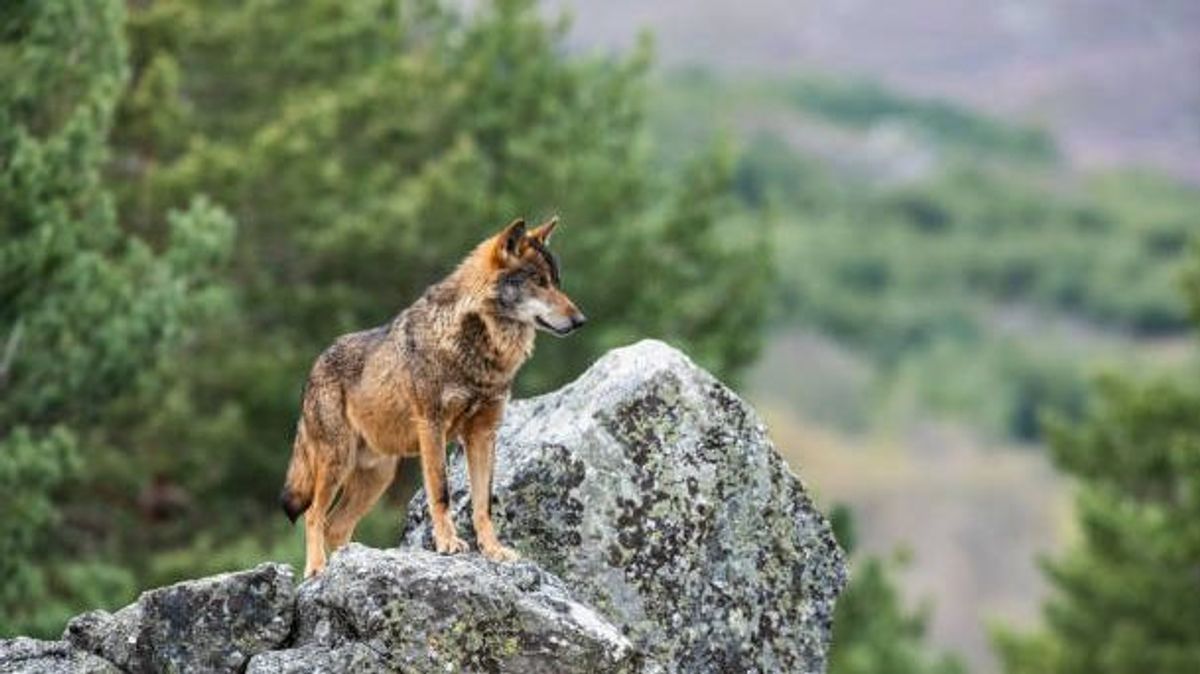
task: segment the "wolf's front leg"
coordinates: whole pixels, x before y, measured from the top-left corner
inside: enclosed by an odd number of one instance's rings
[[[495,453],[494,446],[496,430],[503,412],[503,402],[496,402],[482,410],[469,420],[464,434],[465,438],[474,526],[479,547],[483,554],[494,561],[512,561],[520,558],[516,552],[500,543],[495,533],[491,517],[491,491]]]
[[[457,536],[454,524],[449,512],[449,498],[445,467],[445,432],[440,422],[421,418],[417,423],[418,427],[421,460],[424,483],[437,553],[452,554],[468,551],[469,547],[466,542]]]

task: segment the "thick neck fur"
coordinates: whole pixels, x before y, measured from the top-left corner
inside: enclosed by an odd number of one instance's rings
[[[506,317],[499,309],[495,295],[495,270],[490,246],[486,241],[452,273],[428,292],[427,297],[436,307],[440,351],[455,361],[455,365],[477,386],[482,388],[507,387],[515,376],[518,369],[532,353],[535,331],[529,324]]]

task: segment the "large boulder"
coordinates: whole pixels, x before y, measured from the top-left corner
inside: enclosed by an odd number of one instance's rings
[[[649,658],[649,668],[674,672],[823,672],[835,599],[846,581],[845,561],[826,520],[813,504],[801,481],[789,470],[768,439],[762,422],[744,401],[677,350],[654,340],[609,352],[576,381],[553,393],[510,405],[499,433],[493,511],[501,539],[563,580],[574,593],[614,622]],[[473,541],[465,463],[460,451],[450,462],[451,505],[462,536]],[[405,537],[409,545],[433,547],[423,492],[413,499]]]
[[[45,641],[23,637],[18,637],[13,639],[0,640],[0,674],[120,674],[120,670],[107,661],[61,641]]]
[[[376,550],[353,543],[335,554],[324,572],[300,587],[293,648],[255,656],[246,671],[255,674],[322,671],[329,672],[490,672],[580,674],[639,671],[640,658],[628,640],[614,627],[590,608],[573,600],[560,581],[531,563],[495,564],[475,555],[444,556],[420,550]]]
[[[94,611],[76,617],[69,622],[62,639],[77,648],[99,656],[128,672],[240,672],[252,655],[278,647],[286,640],[291,632],[296,594],[292,569],[286,565],[267,563],[250,570],[224,574],[147,591],[134,603],[114,613]]]

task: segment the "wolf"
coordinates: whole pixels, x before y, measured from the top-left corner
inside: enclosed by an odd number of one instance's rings
[[[341,336],[316,359],[306,384],[281,503],[291,522],[305,515],[306,578],[323,570],[327,554],[349,542],[356,525],[392,483],[400,457],[419,455],[436,550],[446,555],[467,551],[469,545],[458,537],[450,515],[445,471],[446,441],[457,439],[466,452],[474,528],[480,552],[492,560],[509,561],[519,556],[496,538],[490,510],[496,432],[516,373],[532,352],[536,330],[562,337],[585,325],[586,317],[562,290],[559,262],[548,246],[559,219],[553,218],[530,230],[519,218],[479,244],[446,278],[426,289],[418,300],[385,325]]]

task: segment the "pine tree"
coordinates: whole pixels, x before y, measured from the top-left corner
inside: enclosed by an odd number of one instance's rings
[[[230,209],[240,224],[234,267],[239,314],[211,330],[190,357],[189,391],[175,395],[150,424],[155,437],[170,438],[211,459],[208,471],[179,471],[190,490],[238,502],[243,512],[257,512],[278,487],[281,454],[290,442],[301,384],[313,359],[336,335],[385,322],[455,264],[477,241],[518,214],[532,219],[557,213],[564,222],[554,244],[562,260],[565,288],[591,318],[588,328],[563,341],[544,338],[518,380],[519,392],[540,391],[565,382],[608,348],[650,335],[670,339],[722,374],[733,375],[753,358],[760,342],[770,265],[762,226],[731,218],[729,153],[701,150],[684,177],[665,174],[654,165],[644,130],[645,47],[624,60],[576,58],[563,52],[564,24],[546,24],[532,0],[498,0],[464,15],[430,0],[313,0],[245,3],[226,0],[162,0],[131,10],[132,79],[120,111],[112,176],[119,179],[122,218],[154,237],[160,213],[202,191]]]
[[[171,217],[165,249],[159,254],[117,226],[112,199],[101,185],[100,173],[112,113],[126,73],[120,1],[70,0],[43,3],[31,0],[5,3],[0,12],[0,238],[0,470],[0,633],[55,631],[83,592],[92,600],[107,600],[107,589],[124,596],[132,589],[128,575],[114,568],[70,562],[72,540],[57,534],[56,491],[109,443],[100,423],[115,401],[132,389],[135,382],[148,383],[155,366],[180,334],[181,319],[202,295],[205,272],[226,248],[231,230],[228,218],[204,203]]]
[[[838,600],[835,613],[833,637],[828,668],[831,674],[963,674],[966,670],[961,661],[952,655],[935,653],[926,642],[927,611],[907,611],[897,589],[894,570],[904,563],[903,556],[891,561],[873,555],[855,559],[850,582]],[[836,506],[831,514],[838,540],[848,553],[852,553],[856,543],[852,514],[845,506]]]
[[[1045,607],[1045,629],[1025,636],[1002,631],[995,639],[1007,671],[1019,674],[1054,673],[1187,673],[1200,671],[1200,389],[1192,379],[1144,381],[1109,378],[1099,386],[1097,403],[1083,422],[1074,426],[1058,425],[1052,437],[1053,457],[1060,468],[1078,481],[1077,515],[1081,536],[1074,549],[1045,566],[1055,592]],[[1187,283],[1200,319],[1200,270],[1200,265]]]

